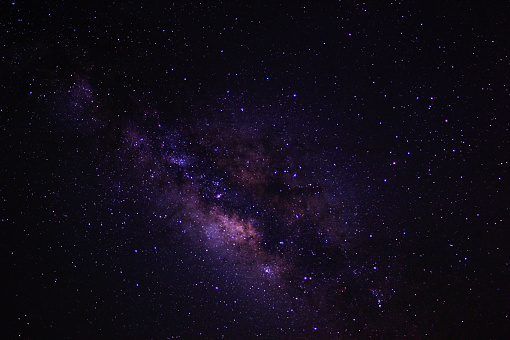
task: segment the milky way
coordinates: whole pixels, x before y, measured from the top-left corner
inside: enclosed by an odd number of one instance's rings
[[[161,122],[162,113],[140,107],[136,113],[141,118],[121,120],[113,127],[107,127],[108,118],[98,107],[88,111],[83,108],[92,107],[97,96],[89,82],[75,75],[69,88],[60,88],[53,100],[67,111],[62,123],[72,131],[109,140],[108,154],[115,159],[125,177],[118,186],[144,192],[144,199],[150,202],[156,221],[151,221],[153,231],[181,234],[181,246],[216,270],[215,275],[226,281],[227,288],[237,291],[229,297],[235,301],[249,299],[251,304],[245,311],[247,318],[260,318],[270,311],[275,335],[291,324],[296,324],[307,332],[319,334],[336,324],[353,323],[359,307],[343,301],[353,289],[369,297],[364,308],[381,308],[383,303],[390,299],[394,290],[385,283],[393,270],[392,265],[382,268],[358,258],[360,251],[367,252],[360,243],[359,234],[365,232],[364,221],[358,214],[360,196],[348,187],[351,183],[347,169],[329,158],[343,158],[334,150],[314,149],[300,141],[301,130],[310,128],[289,122],[278,127],[272,107],[239,107],[225,96],[202,108],[196,108],[194,114],[175,125]],[[226,288],[216,284],[212,289],[218,290]],[[392,281],[393,286],[399,281],[395,276]],[[369,280],[369,284],[360,283]]]
[[[6,338],[301,339],[386,338],[503,338],[509,331],[508,282],[508,157],[510,153],[508,111],[507,5],[378,3],[228,4],[206,2],[59,4],[51,2],[28,6],[14,1],[0,5],[2,49],[0,83],[4,96],[0,110],[2,168],[0,187],[1,255],[4,272],[3,306]]]

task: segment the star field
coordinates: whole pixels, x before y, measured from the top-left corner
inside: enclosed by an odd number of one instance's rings
[[[3,321],[5,338],[295,339],[394,338],[502,338],[510,331],[508,162],[510,153],[508,9],[505,3],[331,2],[228,4],[217,2],[103,2],[87,5],[59,2],[28,4],[15,1],[0,4],[1,168],[0,201]]]

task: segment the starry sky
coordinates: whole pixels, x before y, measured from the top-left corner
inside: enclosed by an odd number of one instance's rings
[[[235,2],[193,1],[96,2],[44,1],[37,4],[12,1],[0,3],[0,156],[1,288],[3,332],[5,338],[140,339],[192,339],[501,338],[510,332],[509,165],[510,145],[509,6],[506,2],[446,1],[297,1],[281,4],[268,1]]]

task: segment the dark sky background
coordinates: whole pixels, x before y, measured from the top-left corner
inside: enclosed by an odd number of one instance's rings
[[[510,145],[509,94],[509,5],[504,1],[384,1],[254,2],[187,1],[105,2],[42,1],[37,4],[11,1],[0,3],[0,156],[0,254],[2,273],[2,338],[139,339],[206,339],[481,338],[503,338],[510,333],[509,164]]]

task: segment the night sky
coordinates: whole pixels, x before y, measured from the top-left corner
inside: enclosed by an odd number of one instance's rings
[[[27,3],[11,1],[0,4],[0,231],[2,338],[45,339],[186,339],[503,338],[510,333],[510,185],[509,181],[510,129],[510,5],[505,1],[372,1],[296,1],[280,5],[270,2],[170,1],[110,2],[44,1]]]

